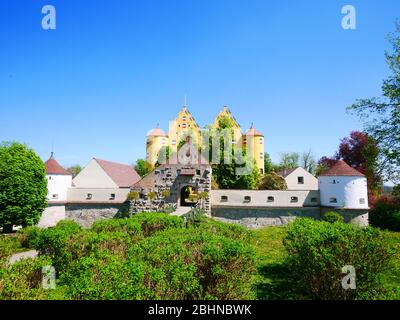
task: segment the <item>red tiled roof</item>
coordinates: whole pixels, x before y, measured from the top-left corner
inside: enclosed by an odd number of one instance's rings
[[[283,177],[284,178],[285,178],[298,168],[298,167],[294,168],[288,168],[278,172],[277,174]]]
[[[263,134],[259,132],[259,131],[252,127],[252,128],[249,129],[246,133],[246,135],[255,136],[263,136]]]
[[[71,173],[66,170],[54,159],[53,155],[51,155],[51,156],[45,163],[46,170],[46,174],[67,175],[72,175]]]
[[[163,130],[157,127],[157,128],[154,129],[150,131],[148,135],[146,136],[164,136],[162,137],[166,136],[166,135]]]
[[[131,186],[140,180],[140,176],[138,174],[134,169],[134,168],[129,165],[121,164],[94,158],[101,167],[116,184],[121,188],[126,188]]]
[[[320,176],[364,176],[364,175],[355,169],[350,166],[344,161],[342,160],[338,160],[333,166],[324,173],[320,174]]]

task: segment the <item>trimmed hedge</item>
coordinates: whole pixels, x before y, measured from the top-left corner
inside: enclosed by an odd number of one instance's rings
[[[400,231],[400,197],[390,197],[384,196],[377,200],[374,206],[369,213],[369,221],[371,225],[377,227],[381,229],[385,229],[393,231]]]
[[[328,222],[332,223],[337,222],[344,222],[344,220],[343,216],[336,212],[334,212],[330,211],[330,212],[325,213],[322,218],[322,220]]]
[[[289,254],[288,263],[299,284],[312,298],[321,299],[371,299],[379,297],[383,290],[380,280],[381,273],[389,269],[392,253],[387,246],[382,232],[372,227],[363,228],[339,222],[330,223],[317,221],[307,218],[301,218],[292,223],[284,240],[284,245]],[[356,271],[356,289],[343,289],[342,280],[345,275],[341,273],[345,265],[352,265]]]

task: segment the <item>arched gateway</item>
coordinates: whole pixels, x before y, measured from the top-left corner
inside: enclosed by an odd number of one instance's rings
[[[189,207],[198,207],[203,209],[210,215],[210,198],[209,194],[211,190],[211,167],[194,145],[188,140],[182,147],[175,156],[169,159],[166,163],[161,165],[154,170],[137,183],[131,187],[131,191],[139,193],[140,199],[131,202],[130,208],[131,212],[144,212],[161,211],[172,207],[177,208],[182,206]],[[198,201],[200,192],[203,195],[208,193],[208,197],[202,201]],[[150,199],[149,192],[156,193],[156,199]]]

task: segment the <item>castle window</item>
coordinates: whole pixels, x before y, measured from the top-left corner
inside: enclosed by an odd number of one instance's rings
[[[365,204],[365,198],[360,198],[359,201],[360,204]]]
[[[298,178],[298,184],[304,184],[304,178],[305,177],[301,176],[296,177]]]
[[[201,170],[200,169],[196,169],[196,175],[201,175]]]
[[[263,138],[260,138],[260,144],[263,144]]]
[[[184,121],[186,121],[186,116],[183,116],[182,119]]]
[[[251,202],[251,197],[249,196],[245,196],[244,198],[244,202]]]
[[[247,139],[246,137],[243,141],[244,144],[247,144]]]
[[[116,196],[115,194],[111,194],[110,196],[110,200],[115,200]]]
[[[172,140],[172,145],[176,145],[176,140],[174,140],[176,139]]]
[[[87,198],[85,199],[90,200],[92,199],[92,195],[93,194],[89,193],[87,194]]]
[[[186,128],[186,123],[183,123],[182,126],[182,128]]]
[[[272,196],[268,196],[267,201],[268,202],[274,202],[274,197]]]
[[[221,196],[221,200],[219,201],[223,202],[227,202],[228,201],[228,197],[226,196]]]
[[[232,144],[236,144],[236,140],[234,139],[232,139]]]
[[[294,196],[292,196],[290,202],[293,203],[297,203],[298,201],[298,197]]]
[[[329,202],[332,203],[337,203],[337,198],[332,197],[332,198],[329,199]]]

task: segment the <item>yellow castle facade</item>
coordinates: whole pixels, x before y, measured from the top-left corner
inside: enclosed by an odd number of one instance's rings
[[[158,127],[153,129],[148,133],[146,143],[146,160],[149,170],[153,169],[158,161],[161,149],[169,147],[170,153],[176,153],[181,142],[185,136],[189,136],[194,139],[195,144],[199,144],[199,139],[201,139],[200,128],[185,105],[179,112],[176,118],[170,123],[169,127],[168,134]],[[233,136],[232,137],[232,142],[236,147],[240,147],[247,150],[247,153],[251,155],[255,162],[261,174],[264,174],[264,135],[258,131],[253,126],[244,134],[239,124],[226,105],[218,114],[209,128],[219,129],[220,118],[227,117],[232,125]]]

